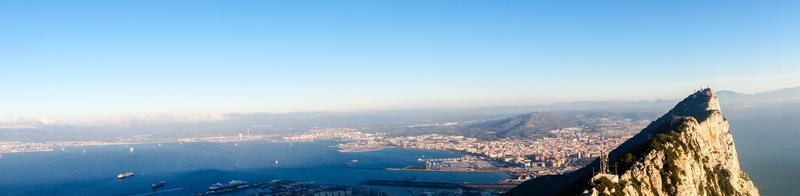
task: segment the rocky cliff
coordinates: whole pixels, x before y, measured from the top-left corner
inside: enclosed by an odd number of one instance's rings
[[[509,191],[506,195],[724,195],[759,195],[758,191],[749,178],[740,168],[732,136],[728,130],[729,124],[722,114],[717,97],[711,89],[704,89],[693,94],[681,101],[669,112],[652,123],[638,134],[609,153],[605,164],[599,159],[579,170],[559,176],[544,176],[528,181]]]

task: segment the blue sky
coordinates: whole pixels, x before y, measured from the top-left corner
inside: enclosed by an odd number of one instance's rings
[[[532,104],[582,100],[678,98],[703,85],[743,92],[755,92],[800,86],[800,19],[800,1],[400,1],[21,1],[0,1],[0,88],[4,92],[0,102],[0,117],[94,118],[112,115],[184,114],[242,112],[350,111],[413,108],[442,108]]]

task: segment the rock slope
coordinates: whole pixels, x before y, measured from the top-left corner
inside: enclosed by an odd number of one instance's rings
[[[749,178],[740,168],[737,154],[727,120],[723,116],[716,96],[711,89],[703,89],[687,97],[666,114],[650,124],[638,134],[608,154],[608,168],[602,168],[599,159],[579,170],[559,176],[544,176],[528,181],[509,191],[505,195],[759,195],[758,191]]]

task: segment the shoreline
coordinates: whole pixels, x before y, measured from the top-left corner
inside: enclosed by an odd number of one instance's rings
[[[445,170],[427,169],[423,169],[403,168],[385,168],[385,170],[398,171],[416,171],[437,172],[447,172],[468,173],[506,173],[509,171],[503,170],[486,171],[476,170],[471,170],[473,171],[467,170]]]
[[[383,149],[389,148],[389,146],[373,145],[348,145],[340,144],[335,146],[335,147],[339,149],[337,151],[341,153],[350,153],[367,152],[385,150]]]

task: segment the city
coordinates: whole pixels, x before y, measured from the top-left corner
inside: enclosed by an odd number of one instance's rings
[[[196,142],[235,143],[253,141],[288,142],[310,142],[322,140],[337,140],[343,142],[337,148],[344,153],[368,152],[390,147],[446,151],[465,154],[462,158],[452,159],[430,160],[419,159],[419,165],[411,165],[405,168],[386,168],[390,169],[406,169],[459,172],[506,172],[514,177],[506,182],[520,182],[543,175],[559,174],[580,168],[625,141],[642,128],[647,125],[648,121],[639,121],[635,122],[625,119],[618,122],[606,119],[596,125],[600,131],[589,131],[584,127],[566,127],[548,131],[548,136],[536,138],[507,138],[495,140],[487,140],[455,135],[429,134],[410,136],[394,136],[389,134],[354,128],[331,128],[310,130],[305,133],[284,136],[251,134],[247,132],[229,136],[192,137],[188,138],[158,138],[148,135],[142,135],[106,141],[74,141],[28,142],[10,141],[0,142],[0,153],[31,152],[52,151],[56,149],[74,148],[86,146],[122,145],[152,143],[187,143]]]
[[[598,157],[614,148],[629,138],[647,125],[647,121],[640,122],[616,123],[614,128],[605,127],[601,133],[587,133],[582,127],[569,127],[550,131],[552,136],[532,139],[512,138],[497,140],[482,140],[461,136],[432,134],[415,136],[403,136],[393,137],[382,134],[365,133],[356,129],[333,129],[315,130],[310,133],[283,138],[292,141],[308,141],[332,139],[340,139],[346,141],[349,146],[385,146],[420,149],[450,151],[462,153],[469,155],[463,159],[455,159],[459,161],[480,162],[489,161],[493,164],[451,164],[447,169],[438,164],[434,166],[430,162],[421,160],[426,169],[437,171],[506,171],[511,173],[517,178],[511,180],[519,182],[542,175],[559,174],[581,168]],[[444,161],[449,163],[455,160]]]

